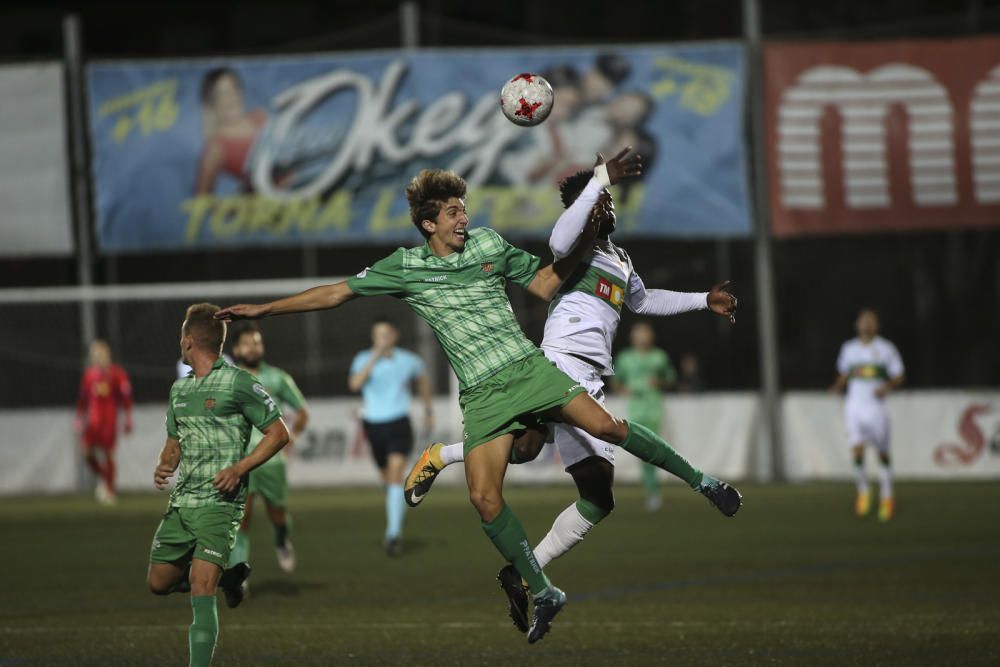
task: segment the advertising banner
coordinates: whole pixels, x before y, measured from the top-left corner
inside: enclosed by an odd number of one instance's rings
[[[557,184],[565,176],[593,166],[598,150],[608,156],[631,144],[648,165],[642,179],[616,188],[619,235],[626,236],[746,236],[749,230],[743,137],[743,51],[737,43],[705,45],[497,50],[409,51],[245,59],[96,63],[87,68],[98,235],[102,250],[109,252],[319,243],[418,243],[420,238],[409,218],[403,188],[421,168],[439,167],[457,170],[469,183],[468,205],[473,225],[487,225],[512,238],[545,238],[562,209]],[[544,124],[529,129],[513,125],[499,112],[499,91],[506,80],[521,72],[543,73],[555,89],[554,112]]]
[[[923,479],[1000,479],[1000,390],[980,392],[962,391],[907,391],[891,395],[887,400],[891,429],[891,457],[894,473],[900,478]],[[842,399],[825,393],[793,392],[783,398],[786,470],[791,480],[849,478],[853,475],[849,441],[844,419]],[[874,473],[874,457],[869,453],[869,470]]]
[[[813,42],[771,43],[765,47],[766,144],[773,233],[778,236],[972,227],[1000,224],[1000,36],[950,40],[917,40],[864,43]]]

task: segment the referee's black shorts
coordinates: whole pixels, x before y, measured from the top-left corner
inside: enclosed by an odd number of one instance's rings
[[[366,435],[371,447],[372,454],[378,467],[383,470],[387,465],[389,453],[397,453],[407,457],[412,453],[414,437],[411,424],[409,418],[405,416],[389,422],[377,423],[363,422]]]

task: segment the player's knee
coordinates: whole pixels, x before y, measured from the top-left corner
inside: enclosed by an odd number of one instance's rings
[[[530,462],[536,459],[540,453],[544,444],[544,440],[526,439],[520,439],[514,442],[513,453],[510,463],[519,464]]]
[[[159,596],[163,596],[167,595],[171,592],[172,586],[165,582],[151,576],[147,577],[147,584],[150,592],[155,595]]]
[[[626,423],[610,414],[606,413],[594,424],[593,429],[590,434],[595,437],[613,444],[617,444],[623,441],[627,435],[628,428]]]
[[[474,489],[470,489],[469,497],[470,501],[479,513],[483,521],[489,522],[496,518],[499,514],[503,507],[504,502],[501,494],[497,491],[492,490],[486,491]]]

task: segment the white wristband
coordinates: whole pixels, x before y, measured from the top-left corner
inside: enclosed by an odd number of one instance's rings
[[[605,188],[609,187],[611,184],[606,164],[598,164],[594,169],[594,178]]]

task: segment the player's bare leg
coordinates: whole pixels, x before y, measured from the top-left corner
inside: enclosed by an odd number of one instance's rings
[[[190,562],[178,562],[176,563],[150,563],[147,574],[147,584],[151,593],[155,595],[166,595],[176,592],[190,592],[190,585],[188,579],[188,574],[190,567]]]
[[[443,469],[449,465],[464,461],[464,445],[461,441],[448,445],[441,443],[434,443],[426,448],[408,473],[404,485],[404,496],[408,505],[414,508],[421,503],[429,491],[434,481]],[[514,441],[510,457],[510,463],[519,464],[533,461],[541,452],[548,434],[547,426],[541,425],[529,428],[517,435]]]
[[[868,481],[865,469],[864,462],[865,444],[857,444],[852,447],[852,457],[854,466],[856,486],[856,491],[855,512],[857,516],[864,517],[869,513],[871,504]]]
[[[566,603],[566,596],[562,591],[552,585],[536,561],[528,539],[520,522],[504,501],[502,487],[513,444],[513,435],[505,434],[472,449],[465,458],[465,468],[470,500],[480,514],[484,531],[504,558],[515,567],[518,573],[527,583],[534,597],[535,609],[528,636],[529,642],[539,641],[548,631],[553,619]]]
[[[639,458],[683,479],[691,488],[703,494],[726,516],[734,516],[742,504],[741,495],[734,487],[696,469],[657,434],[638,423],[629,423],[614,416],[588,394],[580,394],[556,412],[565,422],[585,431],[594,437],[621,447]]]
[[[387,555],[394,557],[402,554],[402,529],[405,516],[405,508],[406,504],[403,481],[406,467],[406,456],[397,452],[390,452],[387,457],[385,466],[380,471],[386,490],[385,506],[386,510],[386,529],[383,541],[383,548]]]

